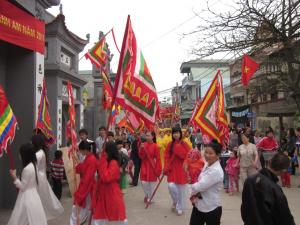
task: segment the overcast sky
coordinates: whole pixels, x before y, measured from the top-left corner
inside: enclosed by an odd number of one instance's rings
[[[182,40],[182,34],[193,30],[199,22],[193,11],[199,12],[205,5],[205,0],[154,0],[150,1],[134,0],[112,0],[108,1],[92,0],[79,1],[61,0],[63,7],[63,12],[66,18],[66,24],[69,29],[76,34],[84,38],[87,33],[91,34],[90,43],[82,53],[83,55],[98,39],[98,33],[101,29],[104,33],[114,27],[116,37],[119,48],[121,47],[127,16],[130,13],[133,28],[136,36],[138,45],[142,50],[156,86],[157,91],[161,91],[175,86],[177,81],[181,84],[183,76],[180,72],[180,64],[196,57],[189,54],[192,41],[187,38]],[[114,56],[112,63],[112,69],[116,73],[119,56],[114,44],[112,37],[108,36],[107,41]],[[91,63],[85,59],[80,60],[80,70],[92,69]],[[59,14],[59,7],[53,7],[48,11],[55,15]],[[212,0],[212,5],[220,1]]]

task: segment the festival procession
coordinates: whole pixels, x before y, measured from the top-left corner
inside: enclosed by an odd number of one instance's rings
[[[293,225],[300,224],[300,44],[300,0],[201,0],[147,2],[134,0],[126,1],[0,0],[0,225],[148,225],[152,224],[165,225]]]

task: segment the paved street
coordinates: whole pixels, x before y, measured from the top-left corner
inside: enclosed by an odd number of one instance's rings
[[[145,210],[143,200],[143,193],[141,187],[129,188],[127,194],[125,195],[128,219],[130,225],[185,225],[189,224],[189,219],[191,211],[191,208],[189,204],[187,212],[181,218],[170,211],[171,201],[168,192],[166,183],[164,182],[158,192],[155,203],[151,205],[149,209]],[[234,196],[229,196],[222,192],[223,211],[222,220],[222,225],[241,225],[242,223],[240,216],[240,207],[241,199],[240,195]],[[293,188],[284,190],[287,196],[291,210],[295,218],[296,224],[300,224],[300,189],[295,186],[300,185],[299,176],[297,182],[293,181]],[[67,197],[68,193],[68,189],[65,186],[64,193],[65,196],[62,200],[65,210],[64,215],[57,219],[49,222],[49,225],[66,225],[68,224],[72,201],[70,197]],[[9,217],[10,213],[9,211],[0,211],[0,225],[5,225]]]

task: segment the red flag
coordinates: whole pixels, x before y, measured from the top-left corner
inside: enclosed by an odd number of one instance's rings
[[[47,145],[51,145],[55,143],[55,138],[54,133],[52,128],[51,119],[49,112],[49,104],[47,96],[47,91],[45,78],[44,77],[43,84],[41,98],[39,106],[38,116],[36,124],[36,128],[40,130],[44,135],[46,137],[46,141]]]
[[[134,113],[136,117],[142,119],[147,127],[151,127],[156,121],[159,116],[159,104],[155,86],[148,67],[142,52],[138,50],[135,35],[131,25],[130,16],[128,18],[122,45],[115,85],[114,96],[114,100],[127,111]]]
[[[103,101],[103,107],[104,109],[108,109],[112,107],[112,97],[113,99],[112,87],[109,78],[105,72],[102,72],[103,88],[103,98],[102,103]]]
[[[259,68],[259,64],[255,62],[252,58],[245,54],[243,57],[242,62],[242,76],[241,80],[243,85],[246,87],[247,87],[250,80],[252,76],[257,70]]]

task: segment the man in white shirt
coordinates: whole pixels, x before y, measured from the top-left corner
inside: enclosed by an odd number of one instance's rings
[[[101,154],[104,142],[105,142],[106,136],[106,128],[103,126],[102,125],[99,129],[99,136],[97,137],[95,143],[96,141],[96,144],[97,154]]]
[[[86,129],[82,128],[83,129],[80,129],[78,133],[79,133],[79,137],[80,139],[78,143],[76,144],[79,145],[81,141],[86,141],[91,144],[91,153],[92,151],[94,155],[97,156],[96,149],[96,145],[94,141],[89,139],[88,136],[88,131]],[[79,160],[81,161],[85,160],[84,159],[84,157]]]

